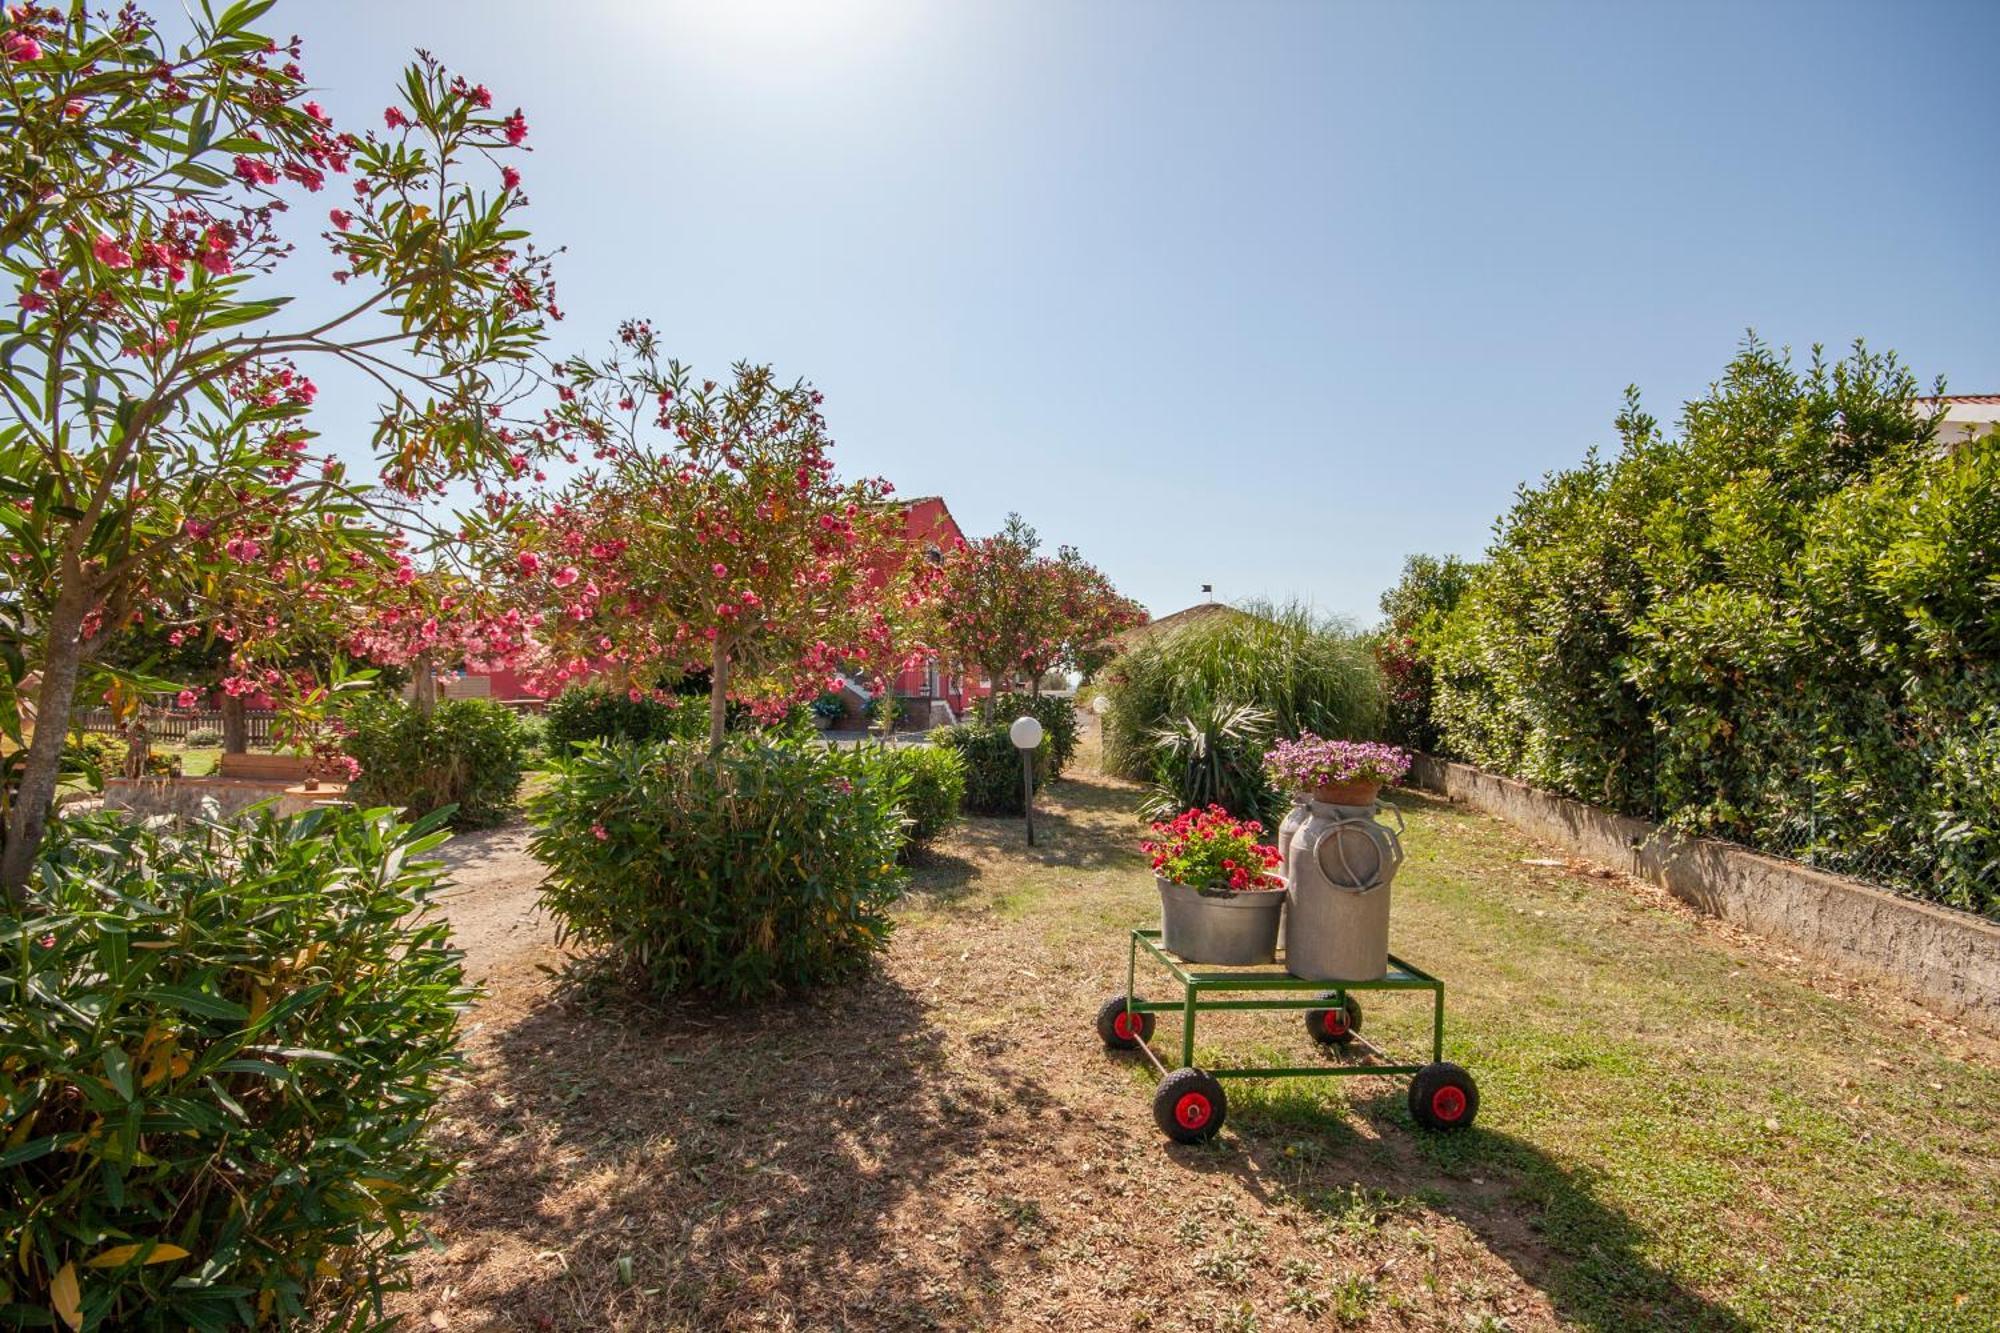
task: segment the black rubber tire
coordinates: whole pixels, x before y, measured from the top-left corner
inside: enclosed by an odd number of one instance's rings
[[[1154,1101],[1155,1120],[1162,1132],[1178,1143],[1196,1144],[1212,1139],[1220,1130],[1227,1116],[1227,1098],[1219,1081],[1199,1068],[1185,1067],[1170,1072],[1159,1084]]]
[[[1362,1010],[1354,994],[1347,994],[1341,1006],[1306,1011],[1305,1022],[1309,1035],[1319,1044],[1345,1046],[1351,1043],[1360,1030],[1362,1022]],[[1333,999],[1337,993],[1330,993],[1322,998]],[[1344,1019],[1330,1026],[1330,1020]]]
[[[1437,1062],[1424,1067],[1413,1076],[1409,1091],[1409,1109],[1414,1120],[1424,1128],[1440,1131],[1458,1130],[1469,1126],[1476,1116],[1479,1104],[1478,1090],[1472,1076],[1461,1067],[1449,1062]]]
[[[1126,995],[1116,995],[1106,1000],[1098,1012],[1096,1022],[1097,1032],[1108,1050],[1134,1050],[1143,1042],[1151,1039],[1155,1026],[1155,1015],[1145,1012],[1129,1015],[1138,1022],[1138,1037],[1131,1036],[1129,1027],[1123,1033],[1119,1030],[1128,1020]],[[1133,1000],[1138,1001],[1141,997],[1133,996]]]

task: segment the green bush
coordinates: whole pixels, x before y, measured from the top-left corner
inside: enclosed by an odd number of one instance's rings
[[[361,772],[350,788],[350,797],[363,804],[387,804],[417,817],[454,805],[453,824],[461,828],[484,827],[502,822],[510,813],[520,784],[529,741],[526,729],[514,711],[487,699],[441,700],[427,719],[411,703],[379,692],[360,701],[347,716],[346,752],[360,764]]]
[[[1222,608],[1177,627],[1149,635],[1098,674],[1097,679],[1110,701],[1103,728],[1106,770],[1138,781],[1154,778],[1154,743],[1156,730],[1220,706],[1249,704],[1270,714],[1275,735],[1290,738],[1307,731],[1330,738],[1368,739],[1379,735],[1384,725],[1386,697],[1382,676],[1367,643],[1339,621],[1317,616],[1305,608],[1249,604],[1242,609]]]
[[[902,746],[876,746],[865,751],[868,763],[880,780],[895,785],[898,806],[907,822],[902,857],[905,861],[924,850],[959,818],[966,790],[966,770],[963,758],[957,751],[933,745],[922,744]]]
[[[996,699],[994,718],[1006,726],[1022,715],[1034,716],[1044,727],[1044,741],[1037,754],[1041,781],[1059,781],[1074,758],[1080,739],[1079,721],[1075,705],[1068,697],[1049,695],[1038,696],[1007,694]]]
[[[886,942],[891,925],[885,908],[902,890],[903,877],[895,862],[905,836],[896,782],[872,768],[868,755],[811,742],[772,745],[752,736],[736,736],[713,762],[700,743],[608,744],[556,762],[557,784],[535,802],[535,853],[550,870],[541,897],[568,936],[603,954],[596,962],[629,976],[657,996],[692,991],[743,1001],[819,985],[854,973]]]
[[[1156,729],[1152,738],[1153,787],[1141,810],[1148,819],[1169,819],[1183,810],[1220,806],[1239,819],[1268,819],[1283,805],[1261,763],[1273,732],[1269,713],[1250,705],[1217,704]]]
[[[1024,813],[1023,770],[1020,752],[1013,744],[1006,724],[970,722],[932,730],[929,734],[932,744],[960,756],[965,780],[963,807],[969,813],[988,815],[1019,815]],[[1034,785],[1038,791],[1045,781],[1038,750]],[[1042,745],[1044,749],[1050,744],[1046,733]]]
[[[549,702],[545,713],[544,740],[550,756],[567,755],[585,741],[621,740],[643,742],[705,737],[707,729],[706,699],[675,695],[662,699],[644,693],[634,700],[628,691],[599,683],[568,687]]]
[[[189,731],[185,739],[185,745],[189,748],[210,748],[219,747],[223,741],[222,732],[211,728],[197,728]]]
[[[0,912],[0,1192],[0,1315],[49,1326],[57,1292],[74,1280],[84,1328],[211,1329],[301,1323],[310,1304],[314,1326],[366,1326],[381,1292],[394,1288],[402,1254],[419,1244],[418,1224],[456,1168],[429,1132],[454,1056],[455,1017],[471,997],[442,919],[425,913],[438,871],[424,856],[443,836],[398,825],[384,812],[323,812],[176,837],[108,817],[69,818],[54,824],[23,912]]]
[[[1800,368],[1752,341],[1707,396],[1687,405],[1675,439],[1631,402],[1617,420],[1623,448],[1524,489],[1460,598],[1417,638],[1417,653],[1434,678],[1433,718],[1444,748],[1457,757],[1601,805],[1803,859],[1963,907],[2000,914],[2000,635],[2000,438],[1938,448],[1912,376],[1892,358],[1857,350],[1840,364]]]

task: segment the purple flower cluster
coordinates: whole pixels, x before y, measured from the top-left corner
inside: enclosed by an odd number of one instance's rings
[[[1286,791],[1309,791],[1327,786],[1352,782],[1391,784],[1400,780],[1410,768],[1410,755],[1400,748],[1382,743],[1324,739],[1304,732],[1297,740],[1280,740],[1266,753],[1264,764],[1275,785]]]

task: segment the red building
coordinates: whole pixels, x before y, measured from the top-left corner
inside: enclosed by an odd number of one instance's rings
[[[922,725],[927,721],[932,701],[943,701],[957,717],[963,716],[968,699],[975,700],[991,692],[987,684],[952,672],[943,664],[933,662],[924,667],[904,670],[890,686],[894,695],[908,701],[905,720]],[[927,496],[904,501],[905,532],[920,558],[941,562],[945,553],[964,541],[964,535],[941,497]]]

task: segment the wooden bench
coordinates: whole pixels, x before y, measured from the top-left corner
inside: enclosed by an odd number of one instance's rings
[[[303,782],[308,776],[309,759],[304,756],[258,753],[224,753],[220,757],[217,773],[220,777],[282,782],[288,784]]]

